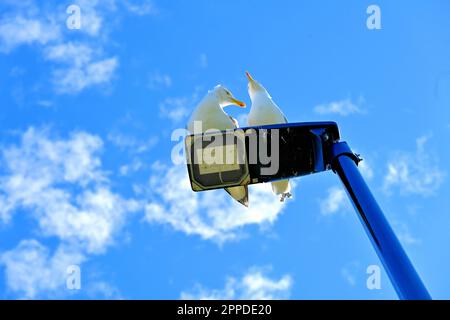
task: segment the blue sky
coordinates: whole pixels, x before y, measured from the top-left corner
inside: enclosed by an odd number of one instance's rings
[[[382,270],[380,290],[368,290],[366,267],[380,263],[336,176],[329,172],[295,180],[294,198],[282,206],[264,185],[251,187],[249,210],[232,202],[222,190],[194,194],[187,183],[185,166],[172,163],[171,152],[177,141],[170,141],[173,130],[184,127],[190,113],[205,93],[219,83],[231,90],[236,97],[250,103],[247,91],[246,69],[266,87],[291,122],[331,120],[339,123],[342,136],[364,159],[363,173],[410,257],[434,298],[449,298],[450,243],[449,186],[446,164],[450,161],[450,25],[448,1],[411,2],[407,1],[249,1],[117,1],[0,1],[0,299],[31,298],[117,298],[140,299],[217,298],[362,299],[397,299],[386,275]],[[368,30],[366,9],[373,3],[381,9],[381,30]],[[77,264],[81,272],[81,290],[68,290],[66,267]],[[81,29],[68,29],[66,8],[75,3],[81,10]],[[246,109],[229,107],[225,110],[245,124]]]

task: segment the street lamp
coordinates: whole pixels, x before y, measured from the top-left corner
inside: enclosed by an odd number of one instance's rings
[[[312,122],[308,123],[293,123],[251,127],[225,131],[212,131],[186,137],[185,143],[187,158],[187,166],[193,191],[200,191],[274,181],[327,171],[332,171],[339,176],[356,211],[400,299],[425,300],[431,299],[429,294],[369,189],[358,169],[358,165],[361,160],[358,155],[354,154],[346,143],[341,141],[337,124],[333,122]]]

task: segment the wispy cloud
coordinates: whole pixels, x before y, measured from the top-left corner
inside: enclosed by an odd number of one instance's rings
[[[314,112],[321,115],[336,114],[342,116],[346,116],[359,113],[365,113],[361,106],[364,100],[360,98],[357,103],[352,101],[351,99],[346,99],[327,103],[318,105],[314,107]]]
[[[328,216],[339,212],[345,209],[349,208],[349,203],[345,192],[342,187],[333,187],[328,190],[328,194],[326,198],[321,201],[320,206],[320,210],[322,214]]]
[[[44,295],[48,295],[51,297],[60,297],[68,292],[64,292],[67,278],[67,267],[71,265],[80,265],[85,259],[83,255],[69,247],[63,246],[58,247],[52,255],[49,249],[34,239],[21,241],[15,248],[0,255],[0,263],[5,267],[6,282],[9,289],[17,293],[23,298],[29,299]]]
[[[150,149],[151,150],[158,142],[158,137],[153,135],[145,139],[146,138],[137,137],[133,135],[123,133],[118,131],[115,131],[108,134],[108,140],[122,151],[127,153],[131,158],[127,163],[120,166],[119,171],[119,175],[123,177],[142,170],[148,168],[149,164],[143,159]]]
[[[207,289],[200,285],[198,285],[190,292],[182,292],[181,299],[214,300],[229,300],[234,299],[247,300],[267,300],[286,299],[289,297],[293,282],[291,275],[284,275],[278,279],[272,279],[266,275],[266,271],[262,268],[252,268],[240,278],[230,277],[226,280],[225,287],[222,289]]]
[[[166,118],[170,120],[174,123],[179,123],[182,121],[186,120],[194,108],[199,99],[200,87],[196,87],[193,93],[190,95],[174,97],[168,97],[159,103],[159,109],[161,118]]]
[[[384,189],[388,195],[395,189],[399,190],[400,194],[407,195],[412,195],[429,196],[434,194],[440,187],[443,182],[446,175],[445,171],[441,169],[436,156],[430,154],[430,151],[425,149],[427,143],[431,136],[421,136],[416,141],[416,151],[412,153],[410,152],[397,152],[394,158],[387,163],[387,172],[384,178]]]
[[[72,2],[81,8],[82,16],[82,26],[81,31],[93,37],[104,36],[110,31],[111,26],[110,22],[122,12],[128,12],[136,16],[157,15],[160,11],[152,0],[125,0],[121,1],[115,0],[75,0]]]
[[[111,13],[116,11],[116,5],[114,0],[77,0],[73,2],[80,7],[81,15],[81,27],[79,31],[88,35],[92,37],[97,37],[103,32],[104,34],[107,30],[104,24],[105,20],[105,16]]]
[[[137,172],[143,168],[145,167],[145,165],[140,159],[136,158],[134,158],[131,163],[120,166],[119,170],[119,174],[122,176],[126,176],[130,174],[131,173]]]
[[[37,1],[29,0],[24,6],[18,2],[10,2],[4,6],[5,12],[0,22],[0,52],[9,53],[19,46],[35,44],[46,60],[53,64],[52,79],[57,93],[70,94],[78,93],[93,86],[104,85],[110,83],[119,65],[119,57],[107,53],[109,35],[112,25],[111,21],[117,21],[118,7],[123,6],[127,12],[138,15],[155,14],[157,9],[152,2],[147,0],[119,2],[115,0],[77,0],[72,3],[78,5],[81,11],[80,19],[82,27],[78,30],[70,30],[66,28],[66,21],[68,17],[65,4],[59,4],[50,11],[47,6]],[[77,42],[71,41],[74,32],[78,33]]]
[[[422,240],[414,235],[413,234],[410,230],[409,226],[405,223],[397,221],[393,221],[393,226],[398,237],[401,242],[406,245],[415,245],[419,244],[423,241]]]
[[[320,200],[320,210],[321,214],[325,216],[329,216],[340,212],[344,212],[352,210],[350,201],[343,186],[339,185],[340,186],[334,186],[328,189],[326,198]],[[374,176],[374,171],[368,160],[364,159],[363,161],[359,162],[358,166],[359,170],[365,179],[368,181],[372,180]]]
[[[365,159],[358,164],[359,169],[361,173],[365,179],[369,180],[373,179],[374,175],[374,172],[370,164]]]
[[[159,107],[161,116],[169,119],[175,123],[178,123],[187,118],[190,112],[191,99],[186,97],[169,97],[160,103]]]
[[[22,292],[29,297],[37,296],[38,291],[53,290],[57,285],[61,286],[61,268],[66,268],[69,264],[80,263],[89,255],[102,253],[114,243],[116,236],[125,223],[129,214],[141,208],[139,201],[126,199],[117,193],[113,192],[106,174],[101,168],[101,162],[99,156],[103,143],[99,137],[83,132],[74,132],[66,139],[51,136],[49,130],[31,128],[22,134],[20,143],[3,147],[0,177],[0,215],[4,222],[8,222],[17,211],[27,212],[37,225],[38,234],[43,237],[51,237],[60,241],[60,247],[52,257],[46,248],[35,241],[25,241],[15,249],[3,255],[2,262],[6,268],[10,290]]]
[[[126,7],[128,11],[136,15],[142,16],[145,15],[155,15],[159,14],[160,10],[158,8],[152,0],[142,0],[138,1],[134,0],[125,0],[123,3],[125,7]]]
[[[270,185],[264,184],[250,186],[250,207],[246,209],[235,201],[224,190],[219,190],[202,193],[194,193],[191,189],[185,165],[171,166],[162,165],[157,163],[153,174],[150,179],[151,201],[146,207],[146,222],[168,224],[176,230],[192,235],[198,235],[205,239],[213,240],[219,243],[237,238],[242,235],[242,227],[249,225],[259,225],[264,226],[271,225],[283,210],[284,206],[272,193]]]
[[[45,45],[51,41],[59,39],[61,35],[59,27],[50,21],[42,21],[33,18],[29,18],[19,15],[15,16],[7,17],[0,20],[0,51],[7,53],[19,46],[24,44],[28,45],[35,44]]]
[[[169,88],[172,84],[172,80],[170,76],[168,74],[158,73],[160,72],[155,72],[149,75],[148,87],[153,90]]]
[[[45,51],[45,59],[59,63],[63,67],[57,67],[53,72],[53,81],[58,92],[63,93],[77,93],[88,87],[101,84],[106,84],[110,82],[115,71],[118,66],[118,61],[117,57],[105,58],[100,58],[101,56],[95,53],[93,49],[85,44],[75,44],[70,42],[48,47]]]
[[[158,142],[158,137],[152,136],[146,139],[138,138],[134,136],[115,131],[108,134],[108,140],[116,146],[122,150],[126,150],[132,153],[143,153],[148,151],[155,146]]]
[[[96,281],[94,282],[89,284],[86,289],[87,295],[93,299],[101,299],[101,298],[109,300],[120,300],[124,298],[121,293],[119,289],[113,285],[107,282],[103,281]]]
[[[344,279],[349,285],[353,287],[356,286],[358,277],[358,272],[360,268],[360,263],[355,261],[354,261],[347,264],[343,267],[341,269],[341,274]]]
[[[101,162],[97,154],[102,146],[101,138],[82,132],[73,133],[69,139],[52,139],[46,131],[30,128],[23,134],[21,145],[8,147],[3,150],[4,162],[7,172],[0,177],[0,192],[4,197],[7,204],[2,210],[2,216],[8,218],[16,209],[23,208],[30,210],[37,220],[41,230],[45,235],[56,236],[65,241],[80,244],[89,252],[101,252],[112,243],[114,233],[123,225],[126,213],[137,209],[137,203],[126,200],[111,190],[105,174],[100,168]],[[72,193],[72,189],[77,186],[83,189],[77,194]]]

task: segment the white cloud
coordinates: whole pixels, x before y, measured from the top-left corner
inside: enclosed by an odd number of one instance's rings
[[[331,103],[322,104],[315,106],[314,109],[315,112],[321,115],[336,114],[343,116],[347,116],[351,114],[360,113],[364,112],[359,105],[363,102],[362,98],[358,103],[354,103],[351,99],[344,99],[344,100],[329,102]]]
[[[103,298],[109,300],[119,300],[123,299],[123,297],[119,289],[109,283],[102,281],[97,281],[88,285],[86,289],[87,293],[88,296],[94,299],[98,299]]]
[[[47,47],[45,51],[45,59],[64,65],[61,67],[57,67],[53,72],[53,81],[58,92],[63,93],[77,93],[88,87],[96,85],[105,84],[110,82],[118,65],[118,59],[115,57],[103,59],[104,58],[98,58],[99,54],[95,52],[91,47],[85,44],[70,42]]]
[[[93,37],[103,36],[109,32],[108,28],[110,24],[106,23],[110,21],[114,21],[114,16],[119,16],[122,7],[128,12],[134,15],[140,16],[149,15],[156,15],[160,12],[152,0],[125,0],[121,1],[113,0],[75,0],[72,2],[81,8],[81,31]]]
[[[152,0],[143,0],[139,1],[133,0],[124,0],[124,4],[128,11],[136,15],[142,16],[143,15],[156,15],[159,13],[159,9],[156,6]]]
[[[87,38],[81,38],[80,43],[75,44],[65,41],[68,31],[59,26],[65,26],[65,21],[68,17],[65,12],[65,7],[61,5],[54,9],[55,13],[41,8],[37,1],[30,1],[30,7],[13,6],[8,16],[15,17],[0,21],[0,45],[6,53],[19,45],[37,43],[43,51],[45,59],[58,65],[52,72],[53,81],[58,93],[77,93],[90,86],[109,83],[118,65],[118,57],[106,57],[103,53],[104,42],[98,40],[94,42]],[[95,1],[80,0],[76,2],[81,8],[82,12],[81,17],[82,25],[81,32],[85,32],[92,37],[97,37],[101,28],[102,18],[100,12],[104,13],[110,9],[114,1]]]
[[[374,172],[368,161],[364,160],[358,164],[359,169],[361,173],[365,179],[370,180],[374,177]]]
[[[332,215],[337,213],[351,210],[351,204],[349,199],[343,186],[339,185],[340,186],[334,186],[328,189],[326,198],[320,200],[320,210],[323,215]],[[373,179],[374,173],[372,168],[368,161],[365,158],[363,161],[359,162],[358,167],[362,175],[367,181]]]
[[[54,103],[52,101],[48,100],[39,100],[35,103],[38,105],[44,108],[50,108],[54,106]]]
[[[0,51],[9,52],[18,46],[26,44],[28,45],[36,43],[41,45],[45,45],[49,42],[60,38],[60,30],[56,25],[48,21],[42,21],[32,18],[28,18],[18,15],[19,16],[10,17],[0,20]]]
[[[39,45],[44,46],[49,43],[61,40],[63,36],[63,30],[58,20],[54,14],[44,9],[45,6],[40,7],[37,1],[30,0],[16,1],[8,1],[2,2],[2,16],[0,22],[0,50],[4,53],[8,53],[20,46],[25,45]]]
[[[66,278],[66,269],[68,265],[81,263],[91,254],[102,254],[115,240],[130,214],[142,208],[138,201],[126,199],[111,190],[110,183],[105,172],[101,168],[99,153],[103,144],[99,137],[83,132],[74,132],[66,139],[51,137],[49,130],[31,128],[22,134],[20,144],[2,147],[2,153],[0,179],[0,216],[4,222],[8,222],[16,211],[23,211],[31,216],[37,223],[39,236],[55,238],[59,240],[59,247],[52,256],[49,250],[35,240],[22,241],[16,248],[3,254],[0,262],[5,266],[8,288],[30,299],[48,293],[54,293],[60,289],[62,280]]]
[[[115,11],[116,7],[114,0],[77,0],[72,3],[80,6],[81,16],[81,27],[80,31],[85,33],[93,37],[97,37],[101,31],[105,32],[105,28],[103,22],[105,21],[104,14],[105,16],[108,12]]]
[[[13,146],[5,148],[3,152],[6,173],[0,177],[0,192],[6,204],[2,209],[2,216],[6,221],[16,209],[23,208],[30,212],[37,221],[42,234],[46,236],[56,236],[67,243],[74,244],[91,253],[100,253],[113,243],[114,236],[125,222],[127,213],[135,211],[140,207],[136,201],[124,199],[119,195],[111,191],[105,174],[100,168],[101,163],[97,154],[102,146],[102,141],[98,137],[82,132],[73,133],[69,139],[52,139],[47,132],[30,128],[23,134],[20,146]]]
[[[346,209],[348,206],[348,202],[347,197],[345,191],[342,187],[333,187],[328,190],[328,194],[327,198],[321,201],[320,206],[321,213],[324,215],[331,215],[338,212],[338,211]]]
[[[152,136],[146,139],[142,139],[129,135],[118,132],[113,132],[108,134],[108,140],[116,146],[123,150],[127,150],[133,153],[143,153],[148,151],[156,145],[158,141],[158,136]]]
[[[0,221],[4,223],[8,222],[10,219],[10,209],[11,205],[9,204],[8,203],[6,197],[0,193]]]
[[[118,59],[114,57],[93,62],[86,65],[82,68],[71,68],[54,70],[54,81],[57,87],[57,90],[62,93],[77,93],[90,86],[109,83],[118,65]]]
[[[269,278],[261,268],[251,268],[242,278],[238,279],[230,276],[226,281],[225,287],[222,289],[207,289],[198,284],[192,292],[182,292],[181,299],[208,300],[230,300],[234,299],[245,300],[265,300],[288,299],[293,282],[291,276],[285,275],[278,280]]]
[[[190,96],[172,97],[168,97],[159,104],[160,117],[166,118],[170,120],[174,123],[178,123],[186,119],[186,121],[194,106],[198,100],[201,87],[196,87],[194,91]]]
[[[123,8],[128,12],[134,15],[140,16],[149,15],[156,15],[160,12],[152,0],[125,0],[121,1],[113,0],[75,0],[72,2],[81,8],[81,31],[93,37],[103,36],[108,33],[109,21],[114,21],[114,16],[118,16]]]
[[[434,194],[439,188],[443,182],[446,175],[445,171],[441,170],[436,157],[431,155],[428,150],[425,150],[425,146],[430,137],[428,136],[421,136],[416,141],[416,145],[417,149],[415,153],[402,152],[398,152],[394,159],[388,162],[387,167],[387,173],[384,178],[384,189],[388,194],[392,193],[393,188],[397,188],[401,194],[408,195],[412,194],[424,196],[429,196]]]
[[[137,158],[134,158],[130,164],[128,164],[120,166],[119,170],[119,174],[122,176],[126,176],[130,174],[131,173],[137,172],[143,168],[145,167],[145,165],[142,161]]]
[[[421,243],[422,241],[421,239],[413,235],[410,230],[407,224],[402,222],[396,221],[394,221],[393,226],[395,230],[395,232],[401,242],[406,245],[416,245]]]
[[[74,265],[80,265],[84,260],[83,255],[67,247],[61,246],[51,255],[48,248],[44,246],[36,240],[24,240],[19,243],[17,247],[0,255],[0,262],[5,268],[6,282],[9,289],[19,294],[24,298],[36,298],[37,296],[48,295],[58,296],[65,290],[67,275],[67,267]]]
[[[421,241],[420,239],[415,237],[408,231],[398,232],[397,235],[398,237],[401,242],[407,245],[412,245],[421,243]]]
[[[69,43],[60,44],[49,46],[45,48],[45,55],[46,59],[51,60],[57,62],[61,62],[74,65],[80,67],[89,63],[92,59],[94,53],[92,48],[86,44],[82,43],[77,43],[67,42]]]
[[[110,28],[117,20],[119,2],[114,0],[74,0],[73,4],[79,5],[81,12],[81,29],[75,31],[66,29],[66,20],[69,16],[66,12],[67,4],[58,4],[50,11],[47,6],[37,1],[8,1],[3,17],[0,21],[0,52],[8,53],[17,47],[24,45],[36,44],[42,50],[47,61],[58,64],[52,73],[53,82],[58,93],[77,93],[89,87],[104,84],[109,84],[120,62],[117,56],[105,54]],[[150,0],[142,1],[128,1],[119,3],[129,12],[139,15],[148,14],[154,14],[158,11]],[[75,44],[70,42],[74,32],[77,32],[79,43]]]
[[[49,195],[42,196],[43,200],[48,200],[49,204],[43,204],[39,203],[35,204],[38,210],[44,211],[38,218],[40,227],[44,234],[50,236],[55,236],[70,243],[83,246],[90,253],[100,253],[104,251],[106,247],[112,244],[114,236],[126,221],[127,213],[138,210],[138,204],[132,201],[128,201],[123,199],[118,195],[105,188],[101,188],[91,191],[83,191],[76,199],[73,204],[69,201],[67,193],[63,193],[58,190],[50,190],[46,191]]]
[[[356,261],[354,261],[347,264],[343,267],[341,269],[341,274],[342,276],[349,285],[353,287],[357,284],[357,276],[359,272],[360,274],[360,263]]]
[[[274,222],[282,211],[285,204],[281,203],[277,197],[273,195],[269,184],[249,185],[250,193],[249,199],[250,203],[249,209],[244,207],[233,199],[223,190],[218,190],[199,193],[194,193],[190,186],[186,167],[182,165],[169,167],[157,164],[150,180],[151,201],[146,207],[146,221],[153,223],[161,223],[170,225],[176,230],[192,235],[198,235],[205,239],[210,239],[221,243],[227,240],[235,239],[242,235],[242,228],[247,225],[254,225],[269,226]]]
[[[153,90],[158,89],[167,88],[171,87],[172,83],[172,81],[171,77],[167,74],[162,74],[158,72],[155,72],[149,75],[148,87]]]
[[[356,281],[353,274],[351,273],[350,272],[347,268],[344,268],[340,270],[342,275],[349,285],[354,286],[356,285]]]
[[[43,184],[48,185],[54,182],[61,180],[72,183],[80,183],[85,184],[90,181],[98,181],[102,179],[102,174],[99,168],[101,163],[97,154],[102,147],[102,142],[99,137],[83,132],[75,132],[67,139],[50,138],[50,130],[30,128],[21,135],[21,144],[18,146],[10,146],[3,148],[4,163],[10,174],[8,182],[13,178],[19,183],[19,180],[26,179],[35,181],[39,180]],[[2,177],[2,187],[7,186],[5,177]]]
[[[162,101],[159,106],[160,110],[160,114],[162,117],[167,118],[176,123],[181,121],[187,118],[190,113],[189,107],[191,103],[191,99],[186,97],[170,97]]]

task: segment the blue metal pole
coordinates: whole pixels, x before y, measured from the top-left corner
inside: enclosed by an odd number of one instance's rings
[[[360,160],[351,150],[346,142],[338,142],[333,144],[331,148],[331,162],[333,171],[338,174],[345,187],[354,207],[357,212],[378,255],[400,299],[413,300],[429,300],[431,297],[393,231],[359,171],[357,165]]]

